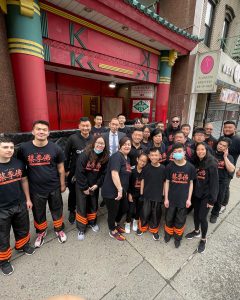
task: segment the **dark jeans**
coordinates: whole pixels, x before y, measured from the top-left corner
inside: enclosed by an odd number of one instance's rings
[[[198,231],[201,225],[202,238],[205,239],[206,237],[207,232],[208,228],[208,222],[207,217],[209,210],[209,209],[207,206],[207,199],[200,199],[195,197],[194,200],[194,218],[195,230]]]
[[[226,189],[225,195],[223,200],[222,203],[223,206],[227,206],[227,205],[229,201],[230,195],[230,185],[231,179],[230,179],[228,187]]]
[[[122,198],[123,199],[118,200],[106,198],[102,199],[105,201],[107,207],[108,213],[108,224],[109,230],[113,231],[117,228],[116,227],[115,223],[120,223],[121,220],[123,216],[127,211],[127,201],[126,197]]]
[[[222,204],[227,202],[224,202],[226,196],[229,192],[229,190],[230,180],[223,182],[219,182],[219,191],[217,201],[214,206],[211,212],[211,214],[217,217],[219,216],[219,213],[221,208]],[[228,197],[229,199],[229,194]],[[224,206],[226,205],[225,203]]]
[[[139,220],[140,212],[142,208],[144,202],[139,200],[140,197],[135,197],[137,198],[133,198],[133,202],[128,202],[129,207],[128,210],[126,220],[127,223],[130,223],[132,219]]]

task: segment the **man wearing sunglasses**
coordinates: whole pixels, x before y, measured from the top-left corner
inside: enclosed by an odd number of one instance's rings
[[[171,123],[165,131],[164,133],[167,139],[167,146],[172,145],[173,143],[174,138],[174,134],[178,131],[180,131],[180,118],[177,116],[175,116],[171,118]]]

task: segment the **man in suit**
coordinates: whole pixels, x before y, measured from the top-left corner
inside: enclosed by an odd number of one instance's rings
[[[109,150],[110,156],[114,153],[118,151],[118,148],[120,139],[126,135],[125,133],[121,132],[118,131],[119,125],[119,121],[116,117],[112,118],[109,124],[109,131],[105,133],[102,134],[103,139],[104,138],[106,145],[107,149]]]
[[[126,134],[118,131],[119,126],[120,126],[118,118],[114,117],[115,118],[112,118],[109,124],[109,131],[105,133],[102,134],[103,139],[104,138],[107,149],[109,150],[110,156],[119,150],[119,142]],[[100,207],[104,207],[105,203],[104,199],[100,204]]]

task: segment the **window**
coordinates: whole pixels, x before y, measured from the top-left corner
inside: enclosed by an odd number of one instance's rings
[[[213,24],[213,17],[215,5],[214,2],[210,1],[207,2],[207,7],[205,19],[205,31],[204,44],[209,47],[210,46],[211,36]]]
[[[221,43],[220,48],[224,50],[222,51],[226,50],[227,38],[229,30],[230,24],[235,17],[235,14],[233,10],[230,6],[226,5],[225,13],[225,17],[223,25],[222,33],[221,38]]]

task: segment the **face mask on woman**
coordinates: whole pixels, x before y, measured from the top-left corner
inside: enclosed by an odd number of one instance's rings
[[[104,151],[102,150],[98,150],[94,148],[94,152],[97,154],[100,154]]]

